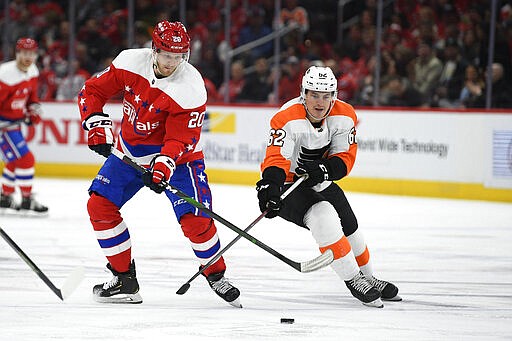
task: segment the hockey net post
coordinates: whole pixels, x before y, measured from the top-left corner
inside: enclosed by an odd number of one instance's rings
[[[327,250],[322,254],[311,260],[303,262],[297,262],[288,258],[238,227],[206,207],[204,205],[168,183],[164,183],[167,189],[191,205],[197,208],[232,230],[236,233],[290,266],[300,272],[309,272],[317,270],[331,264],[334,259],[333,254],[331,250]],[[112,154],[127,164],[142,173],[148,172],[148,170],[137,163],[121,151],[115,148],[112,148]]]

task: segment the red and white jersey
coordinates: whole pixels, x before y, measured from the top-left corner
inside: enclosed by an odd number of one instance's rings
[[[86,81],[78,97],[78,102],[82,120],[94,113],[103,112],[103,108],[108,99],[119,93],[123,93],[123,116],[120,136],[117,140],[116,147],[140,163],[147,165],[154,156],[160,153],[170,156],[179,164],[202,158],[203,154],[198,144],[205,114],[207,97],[204,82],[199,72],[190,63],[182,62],[171,76],[159,79],[154,75],[152,60],[152,50],[148,48],[123,50],[104,71]]]
[[[357,119],[354,109],[351,105],[340,100],[336,100],[331,111],[318,128],[314,127],[307,118],[305,108],[299,97],[286,102],[273,117],[270,122],[271,129],[265,158],[261,165],[261,172],[271,166],[279,167],[284,170],[287,182],[293,182],[294,170],[305,162],[325,158],[338,157],[342,159],[346,166],[348,175],[354,165],[357,151],[357,145],[355,137],[356,133],[355,127]]]
[[[28,105],[39,102],[37,92],[37,88],[39,72],[37,66],[32,64],[25,73],[17,67],[15,59],[0,65],[0,118],[10,120],[16,120],[23,119],[27,110]]]

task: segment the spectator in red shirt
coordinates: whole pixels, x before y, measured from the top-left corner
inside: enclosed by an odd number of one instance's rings
[[[302,68],[300,62],[298,58],[294,56],[289,56],[282,68],[282,74],[281,78],[279,82],[279,103],[282,104],[289,100],[298,96],[302,78]]]
[[[243,62],[239,61],[234,61],[231,65],[231,77],[228,83],[229,84],[223,83],[219,89],[218,93],[220,101],[224,101],[225,95],[229,88],[228,96],[229,102],[233,102],[237,101],[238,97],[242,90],[245,83],[244,74],[244,66]]]

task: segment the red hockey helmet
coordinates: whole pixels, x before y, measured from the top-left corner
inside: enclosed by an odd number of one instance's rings
[[[21,38],[17,40],[16,46],[16,50],[22,50],[22,49],[26,50],[30,50],[34,51],[38,49],[38,45],[36,41],[34,39],[30,38]]]
[[[188,53],[190,48],[190,38],[184,25],[180,22],[161,21],[156,26],[152,34],[153,48],[157,50],[157,51],[162,50],[174,53]]]

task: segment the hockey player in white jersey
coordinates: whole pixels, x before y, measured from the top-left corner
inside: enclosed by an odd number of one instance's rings
[[[190,39],[183,23],[163,21],[157,24],[152,34],[153,48],[129,49],[121,52],[103,72],[87,80],[78,97],[78,103],[84,128],[88,133],[88,144],[90,149],[107,158],[89,189],[90,197],[87,205],[89,216],[99,244],[108,260],[108,268],[114,275],[110,281],[94,286],[93,290],[94,298],[100,302],[142,303],[134,263],[131,254],[131,240],[128,227],[121,215],[120,209],[145,185],[157,193],[165,193],[185,236],[189,239],[191,247],[201,266],[207,263],[220,250],[220,242],[214,221],[208,216],[166,189],[169,184],[211,208],[212,198],[205,169],[203,152],[198,144],[206,109],[206,92],[204,82],[200,74],[188,61],[190,49]],[[204,274],[209,285],[216,294],[235,307],[241,307],[239,300],[240,291],[223,276],[226,270],[225,258],[221,257],[205,270]],[[114,137],[112,120],[103,110],[106,100],[121,92],[123,96],[123,116],[120,135]],[[110,152],[114,147],[149,170],[143,176]]]
[[[357,150],[356,129],[357,118],[352,106],[337,99],[337,80],[329,67],[311,66],[303,76],[300,96],[287,102],[272,118],[270,124],[270,134],[265,157],[261,165],[262,178],[257,184],[258,198],[261,211],[271,208],[266,217],[271,218],[278,216],[310,230],[321,252],[331,249],[335,259],[331,266],[339,277],[343,280],[353,296],[360,300],[363,304],[375,307],[383,307],[381,299],[397,301],[402,299],[398,296],[398,288],[393,284],[374,277],[369,252],[353,211],[342,189],[334,182],[348,175],[354,164]],[[281,202],[279,194],[291,184],[296,177],[308,175],[307,180]]]

